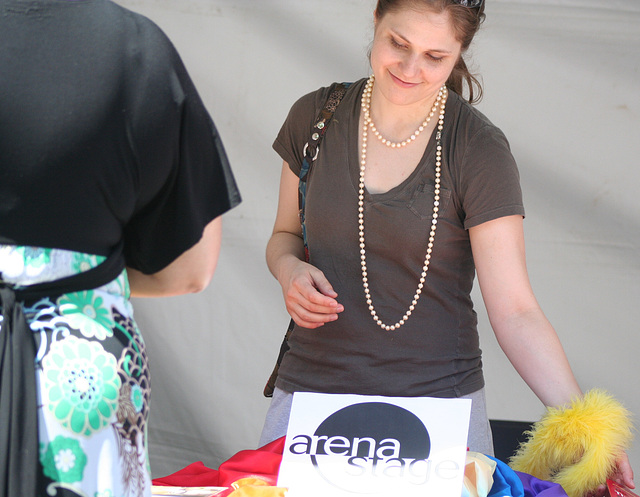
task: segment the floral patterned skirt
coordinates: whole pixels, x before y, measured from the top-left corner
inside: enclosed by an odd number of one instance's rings
[[[134,321],[127,276],[125,270],[116,279],[104,286],[90,290],[24,303],[24,312],[38,349],[35,360],[38,395],[38,433],[40,445],[40,460],[44,486],[40,491],[42,497],[135,497],[151,495],[151,483],[147,449],[147,423],[149,407],[149,368],[142,337]],[[0,245],[0,280],[17,288],[47,281],[52,281],[88,270],[104,261],[104,257],[62,250]]]

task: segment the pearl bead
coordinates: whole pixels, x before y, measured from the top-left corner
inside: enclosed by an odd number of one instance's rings
[[[363,93],[361,104],[364,115],[364,128],[370,128],[372,133],[385,145],[392,148],[403,147],[415,139],[427,126],[436,111],[437,107],[440,106],[442,110],[440,112],[443,116],[444,106],[446,99],[447,88],[443,86],[439,91],[433,106],[427,117],[414,133],[407,139],[401,142],[394,143],[386,139],[379,133],[372,120],[370,114],[370,108],[371,98],[374,80],[373,75],[368,82]]]

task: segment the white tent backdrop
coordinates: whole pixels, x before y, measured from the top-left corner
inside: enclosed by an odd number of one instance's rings
[[[351,81],[368,74],[366,55],[371,38],[374,0],[118,0],[123,5],[148,16],[164,29],[176,45],[221,133],[245,202],[225,216],[223,247],[214,283],[202,294],[168,299],[133,301],[150,355],[152,378],[152,412],[149,431],[151,465],[154,477],[166,475],[198,460],[213,468],[239,450],[256,447],[268,400],[262,397],[262,387],[272,368],[287,321],[280,290],[264,263],[264,252],[275,214],[281,161],[270,146],[291,104],[301,95],[333,81]],[[520,167],[527,213],[525,222],[530,275],[540,303],[558,331],[582,388],[602,387],[615,394],[637,416],[640,411],[640,195],[640,0],[487,0],[487,20],[471,51],[473,69],[484,76],[485,98],[479,107],[506,133]],[[477,301],[485,366],[490,418],[536,420],[543,413],[543,406],[520,379],[497,346],[478,295]],[[630,451],[633,467],[640,473],[640,441]]]

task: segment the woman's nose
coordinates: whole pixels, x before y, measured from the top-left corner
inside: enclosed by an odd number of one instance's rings
[[[414,77],[420,71],[419,65],[419,61],[417,56],[413,54],[406,54],[403,58],[400,65],[402,71],[405,76],[410,77]]]

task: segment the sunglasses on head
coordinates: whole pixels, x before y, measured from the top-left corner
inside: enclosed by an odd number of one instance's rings
[[[471,8],[481,7],[479,6],[482,4],[483,0],[454,0],[454,3]]]

